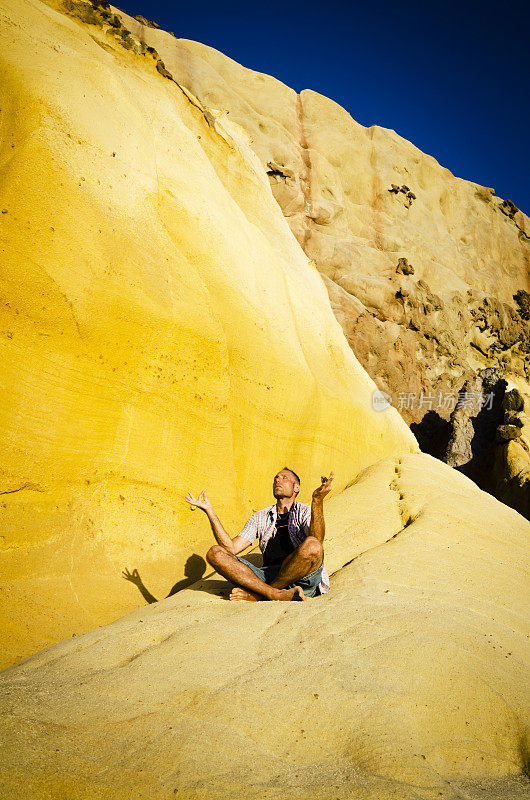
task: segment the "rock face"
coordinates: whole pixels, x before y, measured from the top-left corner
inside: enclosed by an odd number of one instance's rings
[[[486,369],[465,383],[460,399],[462,403],[451,415],[448,433],[449,439],[443,461],[461,470],[483,489],[491,493],[530,520],[530,422],[528,411],[530,398],[524,396],[516,387],[506,392],[506,382],[495,369]],[[476,403],[476,397],[488,398],[485,403]]]
[[[245,68],[210,47],[148,28],[117,10],[127,28],[159,52],[170,72],[211,108],[217,108],[248,131],[254,149],[268,173],[273,193],[298,241],[324,277],[334,311],[357,358],[380,387],[389,394],[407,422],[419,424],[433,408],[447,422],[464,382],[482,368],[499,367],[505,376],[530,379],[530,330],[527,311],[530,286],[530,220],[509,200],[497,199],[493,189],[460,179],[390,129],[361,126],[333,101],[307,89],[298,94],[273,78]]]
[[[496,430],[503,420],[503,405],[506,389],[506,382],[495,369],[487,369],[465,383],[461,395],[461,402],[451,415],[452,434],[448,443],[444,461],[451,466],[464,468],[472,462],[474,458],[479,458],[495,439]]]
[[[0,424],[2,442],[0,524],[2,552],[2,632],[4,665],[53,642],[116,618],[137,606],[137,592],[120,577],[124,566],[137,567],[158,597],[185,575],[185,565],[194,554],[199,578],[212,537],[200,514],[191,514],[183,493],[206,486],[224,524],[235,534],[253,510],[271,503],[271,476],[286,463],[302,473],[304,501],[324,470],[334,468],[339,490],[361,469],[379,458],[402,452],[418,452],[417,443],[396,410],[375,411],[370,401],[375,385],[355,359],[332,312],[320,275],[299,247],[271,193],[268,178],[242,130],[225,118],[217,118],[187,90],[156,69],[160,58],[117,23],[105,4],[52,6],[3,0],[0,58],[1,151],[2,342]]]
[[[530,524],[455,470],[426,454],[385,459],[367,468],[341,494],[327,501],[326,561],[331,573],[331,592],[304,603],[230,603],[226,599],[228,585],[213,576],[156,605],[149,606],[103,628],[56,645],[3,672],[0,678],[3,742],[0,763],[4,796],[14,799],[146,798],[277,798],[281,796],[382,800],[524,799],[529,784],[520,774],[528,763],[528,622],[527,583]]]

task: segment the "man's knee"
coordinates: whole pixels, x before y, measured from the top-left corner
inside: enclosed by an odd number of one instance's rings
[[[323,556],[323,548],[322,544],[316,537],[312,536],[307,536],[305,540],[300,544],[299,548],[301,552],[312,557],[316,559]]]
[[[211,566],[215,566],[226,553],[225,549],[219,545],[213,545],[208,551],[206,555],[206,560]]]

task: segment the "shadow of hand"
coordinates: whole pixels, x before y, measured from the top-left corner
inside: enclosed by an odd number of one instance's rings
[[[142,581],[137,569],[133,569],[131,573],[126,567],[122,572],[122,577],[137,586],[137,587],[144,598],[148,603],[154,603],[158,601],[149,591],[145,586]]]
[[[142,581],[140,577],[137,569],[133,569],[132,574],[126,567],[122,572],[122,577],[136,585],[138,587],[142,585]]]

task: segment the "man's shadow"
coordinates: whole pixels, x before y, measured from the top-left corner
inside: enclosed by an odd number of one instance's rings
[[[191,588],[195,590],[223,596],[228,596],[233,585],[224,579],[214,580],[208,579],[217,573],[213,571],[202,580],[207,568],[206,560],[197,554],[193,554],[187,559],[184,570],[185,577],[174,584],[166,597],[170,597],[186,588]],[[152,595],[142,581],[137,569],[130,572],[126,567],[121,575],[127,580],[135,584],[148,604],[158,602],[157,598]],[[262,562],[261,552],[250,552],[244,556],[250,562],[260,566]]]
[[[207,566],[205,559],[197,554],[193,554],[187,559],[184,570],[185,577],[174,584],[166,597],[170,597],[194,583],[202,578],[206,570]],[[122,574],[125,579],[135,584],[148,604],[157,602],[157,598],[153,596],[144,584],[136,568],[130,573],[126,567]]]

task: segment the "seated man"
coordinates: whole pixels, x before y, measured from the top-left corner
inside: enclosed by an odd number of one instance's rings
[[[226,533],[204,491],[196,499],[189,491],[185,499],[193,506],[200,508],[207,514],[213,533],[218,544],[211,547],[206,556],[207,560],[216,571],[235,584],[229,600],[302,600],[329,591],[329,578],[323,563],[323,543],[325,532],[323,509],[323,499],[330,492],[333,472],[328,479],[323,475],[321,484],[313,493],[311,507],[295,500],[300,488],[300,479],[291,469],[284,467],[273,479],[273,492],[277,504],[254,513],[245,525],[240,534],[232,538]],[[237,555],[251,545],[257,537],[263,557],[263,568],[256,567]]]

